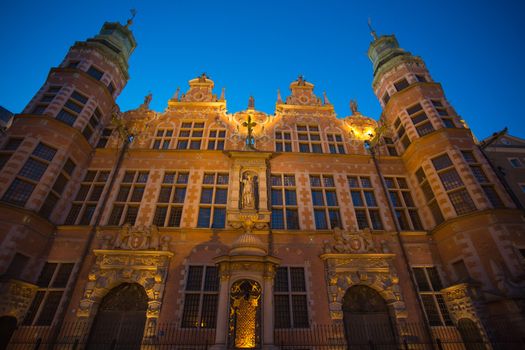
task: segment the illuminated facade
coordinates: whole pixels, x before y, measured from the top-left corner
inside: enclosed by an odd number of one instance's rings
[[[106,23],[96,37],[75,44],[8,130],[0,145],[0,270],[2,274],[0,307],[3,329],[58,326],[75,321],[86,326],[75,331],[93,345],[109,329],[128,320],[141,331],[127,338],[152,341],[168,334],[161,328],[170,323],[174,329],[207,329],[214,349],[272,347],[282,344],[286,330],[307,330],[319,325],[341,325],[344,332],[331,338],[360,339],[355,325],[388,324],[389,330],[373,337],[386,342],[403,337],[420,338],[444,328],[475,327],[480,339],[497,339],[496,323],[517,334],[524,333],[524,318],[525,228],[522,211],[518,210],[475,143],[471,131],[446,100],[440,84],[433,80],[422,59],[401,49],[394,36],[374,37],[368,52],[373,65],[373,89],[384,109],[379,122],[362,115],[353,101],[350,116],[338,119],[328,99],[314,94],[314,85],[300,77],[289,85],[291,92],[285,99],[278,95],[274,115],[258,111],[252,98],[246,110],[227,114],[225,94],[214,95],[214,83],[205,73],[190,81],[187,92],[177,91],[163,113],[150,110],[151,95],[135,110],[121,112],[114,102],[128,81],[128,59],[136,45],[128,24]],[[409,323],[426,325],[424,335],[410,333]]]

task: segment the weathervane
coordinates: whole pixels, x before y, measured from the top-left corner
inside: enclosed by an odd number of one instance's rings
[[[246,140],[246,146],[251,149],[255,149],[254,144],[255,144],[255,140],[253,136],[253,128],[258,124],[254,122],[253,123],[251,114],[248,114],[248,116],[247,121],[243,122],[242,126],[246,128],[248,133]]]
[[[368,21],[368,25],[370,32],[370,33],[374,39],[375,42],[378,38],[375,30],[373,29],[371,21],[371,19],[369,16]]]
[[[130,9],[131,17],[128,19],[125,27],[128,28],[129,28],[129,26],[133,23],[133,19],[134,19],[137,13],[136,9]]]

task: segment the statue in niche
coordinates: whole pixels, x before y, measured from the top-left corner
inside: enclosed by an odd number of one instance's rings
[[[245,173],[242,179],[243,188],[242,191],[242,209],[256,209],[255,202],[255,176],[249,173]]]

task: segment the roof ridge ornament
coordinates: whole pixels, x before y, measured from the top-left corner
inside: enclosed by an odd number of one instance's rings
[[[369,16],[368,21],[368,25],[370,32],[371,36],[373,37],[374,41],[378,40],[378,37],[376,32],[372,26],[371,19]]]

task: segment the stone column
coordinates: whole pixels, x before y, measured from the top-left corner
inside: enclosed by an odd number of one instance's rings
[[[275,271],[275,265],[266,263],[264,275],[263,286],[263,349],[275,349],[274,340],[274,315],[273,292],[273,286]]]
[[[228,328],[229,316],[229,284],[230,276],[227,271],[223,271],[220,265],[221,274],[220,272],[220,284],[218,305],[215,344],[211,349],[216,350],[226,349],[227,345]]]

